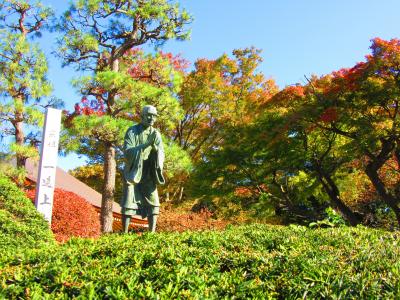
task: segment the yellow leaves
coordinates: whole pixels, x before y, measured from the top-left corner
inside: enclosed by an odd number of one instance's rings
[[[386,80],[384,78],[376,77],[369,77],[366,79],[366,83],[371,87],[375,88],[382,87],[384,84],[385,86]]]
[[[220,186],[224,183],[224,176],[221,176],[219,177],[213,182],[211,186],[212,188],[216,188]]]
[[[393,127],[393,122],[389,119],[385,119],[387,120],[383,120],[380,122],[376,122],[374,128],[377,130],[382,132],[382,133],[389,130]]]
[[[100,179],[102,179],[104,172],[103,165],[99,164],[95,164],[93,165],[87,165],[79,167],[71,171],[70,172],[71,175],[78,178],[83,178],[96,177],[96,176]]]
[[[230,164],[225,167],[230,171],[235,171],[237,168],[237,166],[232,164]]]
[[[19,155],[26,157],[32,157],[37,158],[39,155],[38,150],[36,147],[24,145],[19,145],[15,143],[12,143],[10,146],[10,152],[14,154]]]

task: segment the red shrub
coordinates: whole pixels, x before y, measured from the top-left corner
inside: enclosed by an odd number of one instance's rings
[[[75,193],[56,188],[54,194],[52,221],[51,229],[55,235],[57,241],[64,242],[68,240],[69,238],[74,236],[79,237],[98,237],[100,234],[100,222],[99,217],[94,207],[83,198],[75,194]],[[34,201],[35,195],[35,190],[27,190],[27,196]]]

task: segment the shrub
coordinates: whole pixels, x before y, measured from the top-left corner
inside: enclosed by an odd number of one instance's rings
[[[83,198],[75,194],[75,193],[56,188],[54,193],[54,197],[51,229],[55,235],[57,241],[64,242],[71,237],[90,237],[95,238],[100,235],[100,224],[99,217],[94,207]],[[34,200],[35,196],[35,190],[31,190],[27,192],[28,197]]]
[[[18,249],[29,248],[37,248],[45,244],[54,242],[54,238],[49,228],[48,224],[40,213],[38,213],[33,204],[17,186],[9,179],[3,176],[0,176],[0,249],[5,252],[6,250],[12,252]]]
[[[225,228],[229,221],[214,219],[213,217],[213,213],[205,208],[202,209],[198,212],[182,212],[176,211],[171,207],[165,207],[165,205],[161,207],[160,215],[157,224],[157,231],[175,231],[180,232],[188,230],[194,231],[198,230],[213,229],[221,229]]]
[[[0,273],[0,298],[11,299],[67,299],[71,298],[90,299],[400,299],[400,260],[399,233],[388,232],[361,227],[319,228],[313,230],[298,226],[247,225],[243,226],[230,226],[224,231],[214,231],[146,234],[107,235],[95,240],[73,239],[55,249],[44,249],[39,253],[27,253],[23,256],[11,258],[5,268]]]

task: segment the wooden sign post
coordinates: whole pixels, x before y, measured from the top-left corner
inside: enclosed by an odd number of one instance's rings
[[[35,205],[38,211],[42,213],[51,226],[52,213],[56,171],[58,152],[59,137],[61,121],[61,110],[51,108],[47,108],[43,132],[38,177],[36,185],[36,190]]]

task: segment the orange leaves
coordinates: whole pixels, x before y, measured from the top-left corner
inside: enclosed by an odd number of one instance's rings
[[[277,91],[278,87],[272,79],[265,79],[263,75],[256,70],[261,60],[258,50],[252,48],[248,49],[235,50],[232,57],[225,54],[214,60],[200,59],[196,61],[194,70],[186,75],[183,85],[179,95],[181,104],[185,111],[185,117],[180,125],[178,138],[181,145],[189,145],[194,151],[193,156],[195,160],[222,141],[223,128],[251,123],[263,112],[263,107]]]
[[[293,97],[303,97],[305,96],[304,92],[304,88],[302,86],[298,85],[294,86],[291,86],[287,88],[287,91],[288,93],[293,95]]]
[[[313,80],[312,85],[315,90],[327,96],[333,97],[337,97],[345,93],[357,91],[362,88],[362,85],[366,83],[366,78],[384,78],[385,80],[394,82],[396,77],[400,74],[400,39],[392,39],[388,41],[379,38],[375,38],[372,41],[371,49],[373,54],[365,55],[366,61],[357,63],[352,68],[343,68],[330,74]]]
[[[380,58],[381,60],[392,61],[392,62],[400,60],[400,40],[398,39],[392,39],[388,41],[378,38],[376,38],[372,40],[372,44],[370,48],[372,51],[372,56],[367,56],[367,59],[371,60],[375,58]]]
[[[159,231],[169,231],[180,232],[188,230],[194,231],[198,230],[211,229],[223,229],[228,223],[228,221],[213,218],[213,213],[209,209],[205,208],[201,208],[199,212],[177,212],[175,208],[162,206],[160,216],[158,222],[157,227]]]
[[[243,187],[243,186],[241,187],[237,187],[234,192],[234,194],[236,197],[245,198],[249,198],[253,196],[253,192],[247,187]]]
[[[276,94],[271,98],[271,102],[269,102],[269,103],[277,105],[285,105],[297,100],[300,100],[305,97],[305,90],[303,86],[299,85],[294,85],[296,86],[289,86],[285,88]]]

